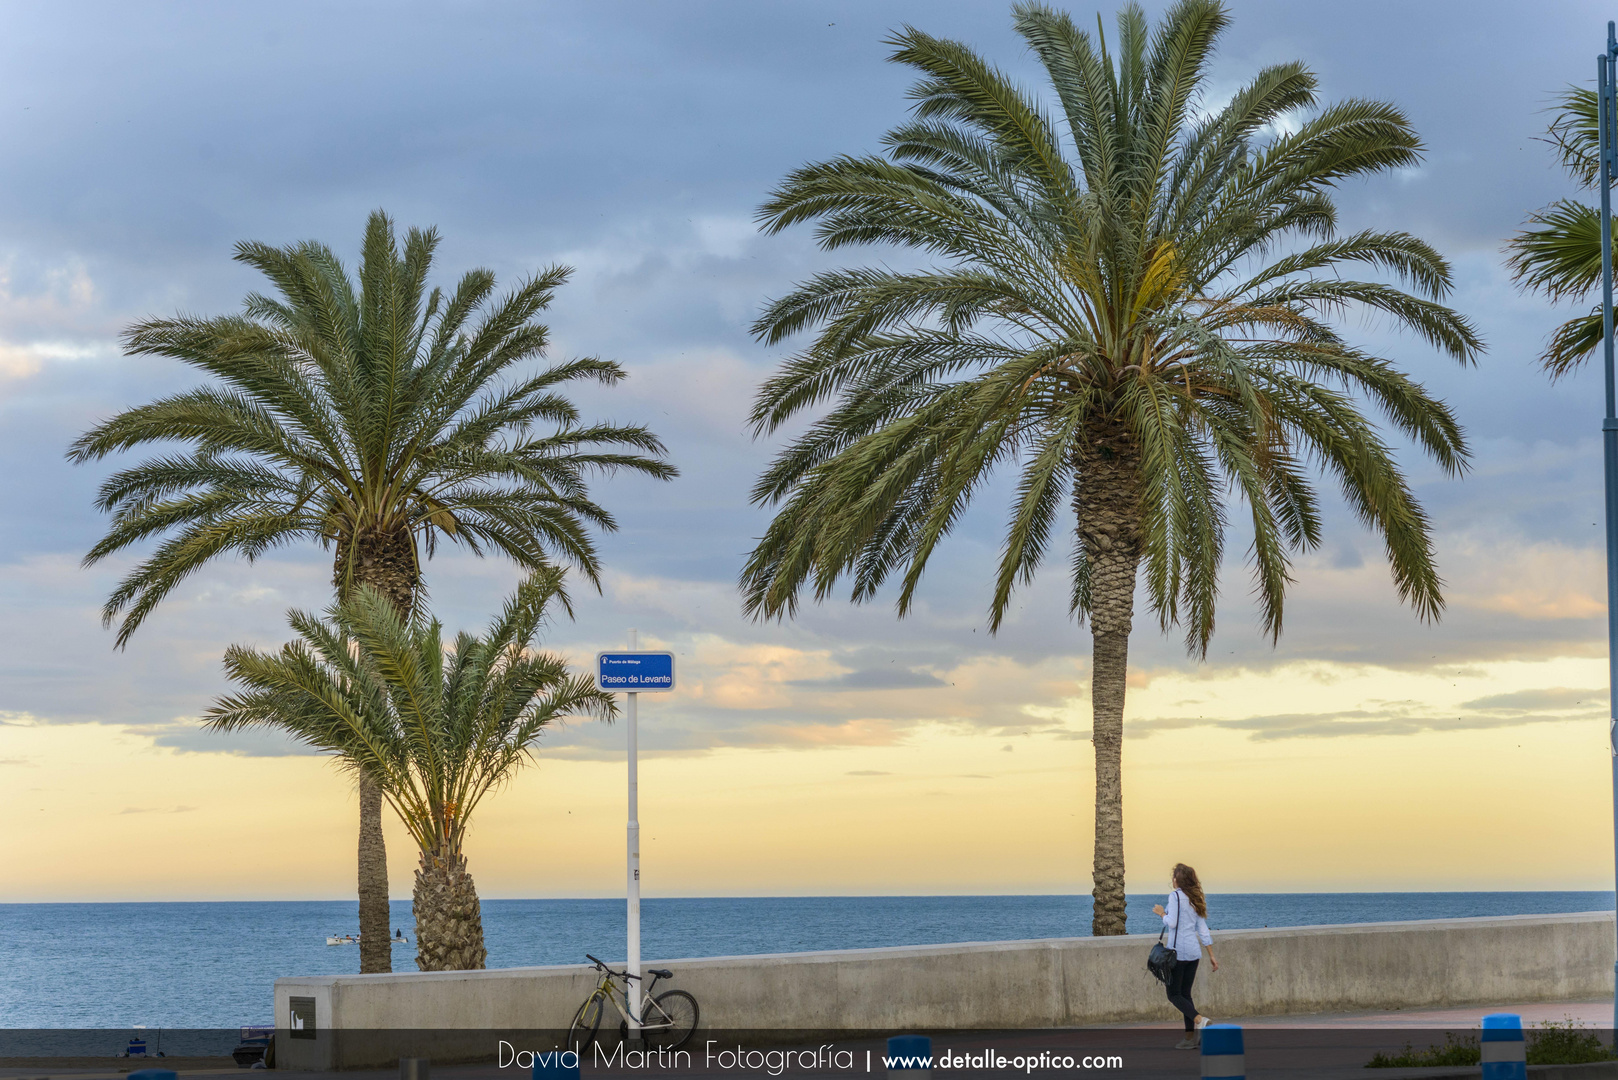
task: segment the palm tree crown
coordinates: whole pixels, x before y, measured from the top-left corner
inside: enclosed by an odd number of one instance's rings
[[[530,758],[543,731],[559,717],[584,714],[607,718],[616,713],[611,695],[597,690],[588,675],[571,674],[561,657],[535,650],[535,638],[552,603],[568,606],[560,569],[540,570],[522,586],[482,637],[463,632],[447,643],[439,622],[401,615],[388,596],[363,585],[325,618],[293,611],[288,618],[299,638],[273,654],[235,645],[226,652],[225,668],[243,692],[222,698],[206,713],[206,725],[221,732],[254,726],[273,726],[316,748],[330,752],[346,770],[372,778],[420,848],[417,896],[471,891],[462,848],[470,818],[480,801]],[[446,918],[432,901],[417,904],[418,947],[424,970],[484,966],[475,890],[461,900],[459,918]],[[454,927],[476,920],[475,942]]]
[[[1600,214],[1596,207],[1565,197],[1530,215],[1527,226],[1507,242],[1508,264],[1520,286],[1554,301],[1581,300],[1599,286],[1601,273]],[[1595,90],[1572,86],[1563,93],[1549,129],[1549,139],[1564,169],[1580,188],[1595,192],[1599,169],[1597,101]],[[1594,310],[1566,321],[1555,330],[1540,357],[1541,366],[1554,378],[1567,374],[1592,355],[1603,339],[1602,315],[1599,304]]]
[[[589,357],[511,379],[514,366],[543,354],[549,333],[535,320],[570,271],[552,266],[494,302],[494,274],[470,271],[449,296],[425,285],[438,239],[435,231],[410,230],[400,252],[389,219],[378,211],[369,218],[358,282],[323,244],[238,244],[237,258],[266,274],[278,296],[251,295],[240,316],[157,318],[134,325],[124,335],[130,353],[171,356],[210,375],[215,383],[127,410],[87,432],[71,447],[70,458],[81,463],[153,442],[189,443],[189,449],[118,471],[101,486],[98,507],[112,515],[111,528],[85,559],[92,564],[154,536],[167,538],[120,583],[103,610],[108,624],[122,613],[119,646],[174,587],[212,558],[231,551],[253,560],[271,548],[307,538],[335,547],[338,589],[368,580],[407,609],[420,578],[420,558],[445,538],[478,552],[496,549],[530,570],[560,558],[595,580],[600,566],[588,528],[613,529],[613,517],[589,497],[584,480],[592,470],[629,469],[664,478],[675,476],[658,439],[644,427],[585,424],[560,388],[582,378],[613,385],[625,375],[618,364]]]
[[[762,473],[753,499],[779,508],[740,576],[747,610],[760,618],[792,615],[806,586],[821,600],[847,575],[853,601],[869,600],[897,573],[899,614],[908,612],[930,556],[1000,466],[1018,474],[988,612],[991,629],[1001,625],[1014,589],[1032,579],[1065,512],[1076,514],[1070,573],[1074,613],[1090,620],[1096,646],[1092,683],[1098,763],[1097,932],[1122,932],[1121,819],[1112,767],[1121,730],[1124,667],[1138,568],[1144,564],[1147,601],[1163,627],[1182,626],[1191,652],[1204,653],[1211,633],[1227,522],[1224,493],[1234,488],[1252,514],[1252,566],[1266,632],[1279,635],[1293,555],[1319,543],[1321,519],[1312,470],[1331,473],[1361,519],[1381,533],[1398,590],[1423,617],[1437,616],[1443,603],[1426,520],[1377,425],[1361,411],[1368,402],[1452,474],[1467,461],[1462,431],[1449,410],[1389,361],[1349,344],[1331,322],[1351,306],[1377,311],[1459,361],[1471,362],[1483,347],[1470,323],[1440,303],[1452,283],[1448,264],[1431,246],[1404,232],[1338,232],[1330,189],[1343,179],[1414,165],[1422,147],[1403,114],[1391,104],[1354,100],[1319,106],[1315,77],[1296,62],[1266,68],[1221,107],[1204,112],[1208,59],[1228,17],[1215,0],[1180,0],[1153,32],[1137,5],[1121,10],[1116,53],[1061,14],[1033,2],[1015,7],[1015,26],[1037,57],[1054,97],[1054,116],[967,46],[908,28],[894,36],[892,59],[917,70],[914,117],[885,136],[883,156],[843,156],[794,171],[759,212],[768,232],[813,220],[823,249],[886,243],[926,257],[922,269],[865,267],[820,273],[769,305],[754,327],[767,344],[808,332],[812,340],[761,387],[751,419],[762,435],[823,404],[828,409]],[[1358,264],[1396,282],[1351,280],[1342,271]]]

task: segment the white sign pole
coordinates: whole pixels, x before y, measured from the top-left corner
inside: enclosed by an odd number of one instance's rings
[[[627,890],[628,904],[627,913],[628,949],[627,970],[634,978],[628,979],[627,994],[629,1013],[627,1020],[629,1041],[638,1043],[640,1039],[641,994],[640,917],[640,844],[638,814],[638,765],[637,761],[638,723],[638,694],[630,691],[627,695],[628,795],[627,850],[628,854]],[[629,632],[629,651],[635,651],[639,645],[637,631],[632,628]]]

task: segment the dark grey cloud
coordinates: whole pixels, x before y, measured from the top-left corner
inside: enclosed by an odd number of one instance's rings
[[[150,313],[231,311],[258,281],[228,258],[236,240],[324,239],[352,262],[365,213],[376,207],[443,231],[441,282],[485,264],[509,281],[556,260],[578,267],[551,314],[558,356],[598,353],[623,360],[632,375],[623,387],[580,395],[587,416],[646,422],[666,438],[685,475],[672,485],[620,478],[598,489],[624,527],[601,543],[606,564],[625,581],[599,597],[580,591],[578,621],[552,627],[551,643],[583,658],[635,626],[687,650],[706,636],[821,655],[836,676],[795,679],[806,712],[668,703],[651,741],[659,753],[837,737],[866,740],[966,711],[945,685],[963,664],[1071,660],[1075,694],[1082,691],[1089,636],[1067,618],[1062,546],[992,640],[984,624],[1011,478],[990,485],[930,566],[914,616],[896,622],[889,594],[861,608],[828,601],[788,625],[743,621],[732,583],[768,516],[745,493],[779,441],[754,442],[744,424],[750,395],[782,352],[756,346],[747,329],[762,302],[817,268],[867,257],[816,253],[805,231],[758,237],[751,216],[773,183],[804,160],[876,149],[882,132],[905,115],[908,75],[884,62],[883,36],[904,22],[965,40],[1031,86],[1036,72],[1009,28],[1008,5],[972,3],[644,3],[429,6],[162,3],[98,8],[93,26],[74,8],[14,5],[0,50],[0,462],[12,511],[0,518],[0,710],[45,722],[104,721],[149,729],[159,744],[188,751],[278,755],[296,747],[206,735],[190,722],[224,686],[218,658],[225,643],[282,641],[286,607],[326,604],[329,556],[310,548],[209,568],[175,593],[123,653],[113,653],[98,608],[124,566],[78,567],[105,524],[91,507],[104,468],[69,468],[60,454],[79,431],[120,408],[194,383],[176,364],[117,355],[118,328]],[[1237,515],[1211,663],[1256,672],[1307,658],[1406,667],[1593,653],[1603,647],[1604,621],[1555,570],[1593,556],[1601,544],[1598,382],[1587,374],[1549,386],[1530,363],[1562,312],[1515,293],[1500,266],[1499,247],[1528,211],[1570,190],[1536,137],[1551,93],[1588,75],[1608,14],[1589,2],[1555,5],[1359,2],[1325,6],[1239,0],[1214,73],[1225,92],[1263,64],[1297,57],[1321,73],[1324,95],[1388,98],[1408,111],[1429,148],[1421,169],[1343,191],[1343,225],[1405,228],[1434,240],[1456,263],[1455,305],[1480,323],[1492,351],[1468,371],[1370,321],[1347,326],[1451,402],[1471,433],[1475,462],[1465,481],[1449,480],[1407,453],[1413,484],[1431,513],[1453,604],[1438,625],[1422,625],[1397,603],[1377,543],[1327,494],[1326,547],[1300,561],[1280,645],[1262,639],[1240,557],[1248,541]],[[479,626],[516,578],[508,567],[447,554],[428,568],[432,602],[451,626]],[[1188,671],[1198,666],[1141,611],[1131,657],[1144,671]],[[1030,685],[963,723],[1010,729],[1050,688]],[[615,728],[573,725],[553,737],[554,753],[611,753]],[[931,707],[889,716],[857,691],[924,690]],[[1417,721],[1351,716],[1341,726]],[[1088,27],[1097,7],[1072,9]]]

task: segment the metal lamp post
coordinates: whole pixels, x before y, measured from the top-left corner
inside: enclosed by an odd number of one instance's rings
[[[1615,871],[1618,871],[1618,386],[1615,382],[1614,353],[1613,275],[1611,186],[1618,177],[1618,134],[1615,130],[1615,86],[1618,82],[1618,39],[1614,22],[1608,22],[1606,51],[1598,58],[1598,128],[1600,224],[1605,415],[1602,426],[1604,459],[1609,649],[1609,741],[1613,756]],[[1618,1039],[1618,993],[1614,998],[1614,1033]]]

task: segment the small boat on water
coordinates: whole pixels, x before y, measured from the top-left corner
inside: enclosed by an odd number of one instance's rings
[[[327,946],[337,946],[361,943],[361,935],[355,933],[354,935],[328,936],[326,940]],[[409,939],[405,938],[400,931],[395,936],[389,939],[392,945],[410,944]]]

